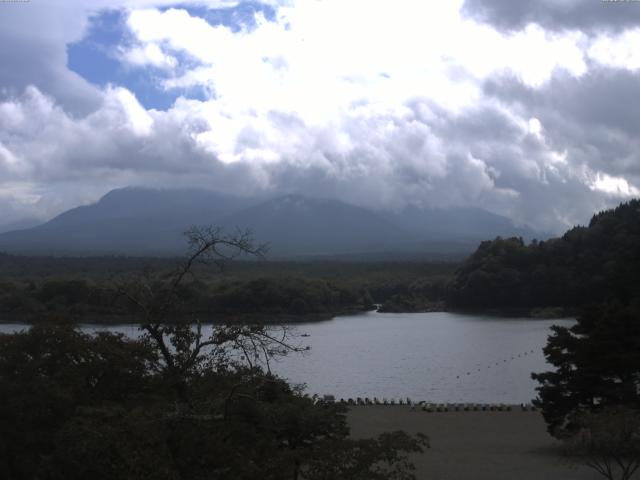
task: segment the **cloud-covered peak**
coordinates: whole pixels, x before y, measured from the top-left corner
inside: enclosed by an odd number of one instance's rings
[[[293,193],[341,199],[358,205],[396,210],[407,206],[480,206],[543,230],[559,230],[586,219],[596,210],[638,194],[640,183],[636,112],[633,108],[639,76],[640,57],[631,46],[638,33],[629,20],[601,20],[619,26],[616,30],[580,24],[558,28],[578,3],[568,1],[533,7],[471,1],[450,2],[305,0],[279,2],[176,2],[147,0],[105,4],[74,1],[72,9],[44,1],[42,10],[28,10],[43,31],[40,40],[31,42],[22,32],[29,18],[16,4],[1,21],[10,25],[0,36],[28,48],[29,61],[0,46],[0,58],[13,68],[0,71],[0,202],[14,216],[48,216],[65,207],[96,199],[114,186],[137,185],[210,188],[243,195]],[[507,27],[492,18],[526,18]],[[585,23],[592,5],[579,12]]]

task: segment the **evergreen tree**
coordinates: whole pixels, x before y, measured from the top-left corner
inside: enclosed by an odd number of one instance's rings
[[[549,338],[544,352],[548,362],[555,367],[554,371],[533,374],[532,377],[540,383],[538,404],[548,425],[550,433],[557,436],[573,433],[579,424],[575,419],[585,412],[598,410],[610,406],[624,405],[633,408],[640,408],[640,308],[612,304],[604,306],[587,308],[572,327],[552,326],[553,333]]]

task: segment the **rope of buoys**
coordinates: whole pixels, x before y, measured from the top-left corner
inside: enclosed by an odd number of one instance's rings
[[[381,400],[376,397],[371,398],[365,397],[335,399],[332,395],[328,395],[325,399],[316,398],[316,403],[336,403],[347,406],[409,406],[411,411],[416,411],[420,410],[427,413],[438,412],[485,412],[489,411],[494,412],[510,412],[520,410],[524,412],[536,412],[538,408],[530,403],[511,404],[497,403],[436,403],[425,401],[413,401],[409,398],[394,398],[388,399],[384,397]]]
[[[515,360],[518,358],[522,358],[530,354],[534,354],[536,350],[532,349],[527,351],[515,354],[508,359],[503,359],[502,362],[498,361],[492,362],[487,365],[485,369],[491,369],[492,364],[498,367],[502,363],[506,363],[511,360]],[[470,376],[472,371],[467,371],[465,376]],[[461,374],[456,375],[456,379],[461,379]],[[477,372],[479,372],[483,369],[477,367]]]

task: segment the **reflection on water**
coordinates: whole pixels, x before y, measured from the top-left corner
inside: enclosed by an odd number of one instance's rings
[[[535,395],[535,383],[530,378],[530,372],[547,370],[542,352],[551,324],[571,325],[573,320],[522,319],[445,313],[398,314],[371,313],[340,317],[324,322],[300,324],[297,329],[299,333],[308,335],[298,339],[311,347],[311,351],[302,355],[292,355],[272,364],[272,370],[296,383],[305,382],[310,393],[331,394],[340,397],[410,398],[435,402],[519,403],[530,401]],[[83,331],[114,330],[135,337],[138,333],[137,327],[132,325],[105,327],[82,325]],[[25,327],[20,325],[0,325],[0,331],[14,331]]]

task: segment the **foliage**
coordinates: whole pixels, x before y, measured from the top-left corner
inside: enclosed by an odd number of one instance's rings
[[[593,216],[588,227],[576,227],[568,231],[560,238],[525,244],[521,238],[497,239],[481,243],[476,252],[469,257],[459,269],[454,280],[449,286],[448,303],[455,308],[528,308],[554,306],[567,308],[578,307],[594,302],[601,302],[614,298],[626,302],[637,296],[640,289],[640,200],[634,200]]]
[[[406,304],[412,310],[419,310],[421,305],[429,305],[444,300],[444,288],[458,265],[450,262],[352,261],[320,260],[294,261],[253,260],[249,258],[234,263],[233,269],[198,264],[193,267],[198,276],[182,286],[180,294],[190,313],[207,320],[215,316],[250,320],[254,318],[287,321],[299,318],[328,318],[337,314],[368,310],[376,303],[396,304],[394,311]],[[130,303],[114,288],[113,279],[133,281],[140,278],[140,272],[154,272],[157,279],[175,272],[176,258],[100,257],[29,257],[0,254],[0,320],[33,322],[54,321],[128,322],[133,314]],[[399,303],[397,298],[408,299]]]
[[[624,405],[640,407],[640,308],[632,306],[612,305],[587,308],[571,328],[556,326],[552,327],[553,333],[549,338],[544,352],[548,362],[555,367],[555,371],[533,374],[532,377],[540,383],[538,404],[541,408],[550,432],[558,437],[574,432],[579,426],[577,419],[583,412],[596,411],[608,406]]]
[[[438,311],[444,310],[446,294],[446,288],[447,282],[444,278],[437,278],[423,279],[416,280],[406,287],[401,289],[396,293],[392,295],[383,302],[379,308],[379,312],[415,312]]]
[[[321,448],[317,450],[304,470],[304,478],[310,480],[409,480],[414,478],[413,472],[414,468],[408,458],[408,453],[418,453],[423,451],[421,447],[427,444],[427,437],[420,434],[414,439],[401,432],[391,432],[382,434],[378,439],[362,439],[357,441],[342,439],[336,441],[324,442]]]
[[[48,479],[275,479],[296,478],[295,472],[305,472],[303,478],[412,478],[404,452],[420,451],[423,442],[401,433],[371,441],[353,441],[349,439],[344,412],[340,406],[318,404],[280,380],[255,368],[229,365],[200,369],[184,376],[183,390],[174,389],[170,373],[151,343],[107,333],[90,336],[67,326],[43,326],[33,326],[28,332],[0,336],[0,477],[13,480],[39,478]],[[334,471],[357,472],[359,476],[332,477]],[[387,477],[373,476],[384,468],[396,473]],[[339,445],[341,457],[334,455]]]
[[[135,308],[143,335],[135,340],[108,333],[88,335],[64,325],[41,325],[13,335],[0,335],[0,471],[0,475],[11,480],[34,479],[211,479],[386,478],[402,480],[413,478],[406,453],[423,451],[424,437],[412,438],[400,431],[367,441],[349,440],[343,406],[319,404],[268,371],[268,361],[274,356],[298,350],[288,339],[286,328],[279,332],[264,325],[216,325],[207,338],[199,327],[180,316],[185,303],[183,286],[192,279],[195,264],[209,256],[215,261],[246,253],[260,255],[247,233],[225,236],[219,230],[206,228],[189,231],[190,251],[172,273],[159,275],[152,272],[117,285],[117,289]],[[267,373],[259,367],[266,364]]]
[[[37,326],[20,334],[0,336],[0,430],[3,434],[0,438],[0,471],[9,472],[1,478],[32,478],[46,456],[51,454],[54,448],[58,431],[76,415],[80,406],[90,407],[102,404],[116,404],[126,408],[138,397],[146,393],[151,384],[156,355],[147,345],[128,341],[120,335],[104,333],[91,337],[66,326],[51,327]]]
[[[578,421],[580,430],[565,441],[566,451],[570,456],[593,469],[609,480],[630,480],[640,466],[640,413],[637,408],[615,407],[609,407],[596,412],[588,412],[579,416]]]
[[[287,277],[261,277],[251,279],[207,280],[191,281],[180,288],[181,302],[188,306],[188,313],[204,316],[223,315],[230,317],[260,314],[266,316],[325,314],[330,315],[351,311],[361,311],[371,308],[372,300],[367,291],[353,287],[340,286],[324,280]],[[131,316],[136,312],[107,279],[96,281],[56,278],[35,283],[31,286],[22,282],[5,282],[0,287],[0,314],[16,318],[33,320],[56,319],[81,320],[91,316],[97,320]],[[139,280],[139,276],[128,274],[130,284]]]

